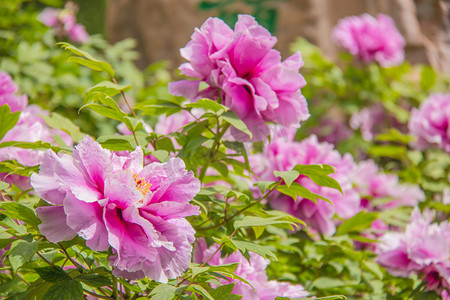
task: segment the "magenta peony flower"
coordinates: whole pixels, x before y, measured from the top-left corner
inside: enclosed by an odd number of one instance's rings
[[[6,72],[0,71],[0,106],[7,104],[10,108],[12,112],[21,111],[28,105],[28,100],[26,95],[22,95],[20,96],[16,94],[18,91],[18,87],[13,81],[10,75]]]
[[[194,101],[202,97],[217,99],[224,105],[228,107],[245,122],[252,133],[254,140],[261,140],[269,134],[269,130],[265,122],[273,122],[288,126],[295,125],[309,117],[306,101],[302,95],[300,90],[306,83],[303,77],[297,70],[303,65],[300,53],[295,54],[282,62],[280,53],[276,50],[272,49],[276,42],[276,38],[270,35],[268,31],[257,23],[251,15],[239,15],[234,31],[219,18],[210,18],[206,20],[200,29],[196,29],[191,40],[181,51],[181,55],[190,62],[180,66],[181,73],[190,77],[199,78],[193,82],[185,80],[171,83],[168,88],[173,95],[182,96]],[[209,86],[199,91],[201,81]]]
[[[445,151],[450,153],[450,94],[432,94],[420,105],[419,109],[412,109],[411,116],[408,125],[411,134],[417,136],[418,140],[413,145],[419,149],[422,150],[433,145],[445,150]]]
[[[276,180],[273,171],[291,171],[296,164],[329,164],[337,169],[336,173],[331,175],[335,179],[339,182],[344,194],[334,189],[318,186],[308,178],[304,176],[300,176],[296,181],[311,191],[325,197],[333,202],[333,204],[320,200],[315,203],[311,200],[299,198],[295,200],[288,196],[277,193],[273,193],[270,202],[271,207],[291,214],[305,221],[307,225],[317,230],[321,233],[330,235],[334,233],[336,228],[336,224],[332,219],[335,213],[342,218],[348,218],[352,216],[360,210],[360,199],[358,194],[353,188],[352,184],[355,165],[351,156],[347,154],[342,157],[334,148],[332,144],[324,143],[319,143],[316,136],[312,136],[300,142],[291,141],[293,137],[284,136],[274,139],[266,148],[264,153],[251,156],[251,165],[256,167],[252,170],[262,180]]]
[[[423,274],[428,288],[439,292],[443,289],[450,289],[450,224],[446,221],[439,224],[435,223],[431,223],[433,215],[427,210],[422,216],[416,207],[411,216],[410,224],[409,222],[404,233],[394,232],[388,233],[381,237],[376,250],[377,256],[377,262],[386,268],[392,274],[398,276],[407,276],[413,272]]]
[[[371,210],[381,210],[398,207],[399,206],[415,206],[426,199],[424,193],[417,185],[403,184],[399,183],[398,175],[392,174],[388,174],[381,172],[375,162],[370,160],[360,162],[355,170],[354,179],[354,184],[358,192],[361,196],[361,207]],[[387,200],[382,203],[375,205],[372,202],[378,199],[382,199]]]
[[[305,298],[309,293],[300,285],[293,285],[287,282],[280,282],[273,280],[268,280],[265,270],[270,261],[250,251],[250,262],[239,252],[235,252],[225,257],[221,257],[220,251],[207,263],[210,265],[220,265],[234,263],[239,263],[236,269],[235,274],[247,280],[254,288],[254,290],[247,284],[239,280],[235,280],[231,279],[227,280],[223,279],[220,280],[222,284],[228,284],[234,282],[235,284],[232,294],[243,295],[242,299],[251,300],[273,300],[278,297],[282,297]],[[207,260],[219,247],[216,243],[208,248],[204,239],[199,239],[196,243],[194,251],[194,262],[201,263]]]
[[[389,16],[382,14],[378,14],[376,19],[367,13],[360,16],[352,16],[342,19],[333,30],[333,37],[337,44],[342,47],[363,62],[370,62],[375,61],[384,67],[392,66],[401,64],[404,60],[404,54],[405,40],[396,28],[393,20]]]
[[[86,240],[86,245],[95,251],[105,251],[112,247],[114,255],[110,259],[116,275],[132,279],[146,277],[165,283],[170,278],[176,278],[189,266],[195,231],[184,217],[199,214],[199,208],[188,203],[200,189],[200,183],[191,172],[187,172],[183,161],[178,158],[172,158],[166,163],[153,163],[143,168],[143,153],[139,147],[127,156],[119,156],[103,148],[91,138],[87,136],[74,148],[73,157],[66,154],[58,155],[48,149],[42,160],[39,174],[33,174],[31,178],[32,185],[37,194],[53,206],[38,207],[36,211],[42,222],[39,228],[49,241],[54,242],[71,239],[77,234]]]

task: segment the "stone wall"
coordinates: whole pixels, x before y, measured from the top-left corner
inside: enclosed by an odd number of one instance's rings
[[[406,51],[408,60],[414,63],[428,63],[437,69],[450,74],[450,0],[286,0],[282,1],[267,2],[277,10],[277,28],[276,35],[279,41],[276,47],[287,57],[289,46],[298,36],[302,36],[322,48],[328,56],[335,58],[339,50],[331,39],[331,31],[339,19],[351,15],[359,15],[366,12],[371,14],[384,13],[390,15],[407,41]],[[127,37],[134,37],[138,42],[138,50],[142,55],[139,64],[143,67],[152,62],[160,60],[168,60],[174,62],[174,68],[183,61],[179,54],[178,49],[184,46],[189,40],[194,28],[200,26],[207,17],[218,14],[218,11],[212,10],[207,11],[198,9],[200,0],[108,0],[106,22],[107,33],[111,42],[115,42]],[[230,11],[238,11],[244,13],[252,13],[252,8],[236,0],[231,6],[227,7]]]

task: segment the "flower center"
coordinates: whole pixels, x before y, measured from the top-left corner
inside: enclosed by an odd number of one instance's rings
[[[151,184],[147,182],[146,178],[140,177],[136,174],[133,174],[133,177],[136,183],[136,187],[142,194],[145,198],[145,196],[150,190]]]

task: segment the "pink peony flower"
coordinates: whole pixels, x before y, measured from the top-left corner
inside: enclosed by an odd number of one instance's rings
[[[6,72],[0,71],[0,106],[5,104],[9,106],[12,112],[21,111],[27,106],[28,100],[26,95],[17,95],[18,89],[17,85],[13,81],[10,75]]]
[[[363,161],[358,164],[354,174],[354,184],[358,192],[361,196],[361,207],[373,210],[381,210],[403,206],[415,206],[420,202],[425,201],[425,194],[417,185],[405,184],[399,183],[398,175],[392,174],[388,174],[381,172],[375,162],[371,160]],[[372,202],[378,199],[384,199],[388,201],[375,205]]]
[[[299,52],[281,62],[281,54],[276,50],[272,49],[276,42],[276,38],[271,36],[269,32],[258,24],[252,16],[246,15],[239,15],[234,31],[219,18],[210,18],[206,20],[200,29],[196,29],[191,40],[181,51],[181,55],[190,62],[180,66],[181,73],[190,77],[199,78],[193,82],[185,80],[171,83],[168,88],[173,95],[182,96],[194,101],[202,97],[217,99],[244,121],[252,133],[254,140],[261,140],[269,134],[269,130],[265,122],[273,122],[288,126],[295,125],[309,117],[306,101],[302,95],[300,90],[306,83],[303,77],[297,70],[304,64]],[[199,91],[201,81],[209,86]],[[240,137],[244,139],[242,132]]]
[[[239,252],[235,252],[225,257],[221,257],[220,251],[207,263],[210,265],[220,265],[234,263],[238,263],[235,274],[247,280],[253,286],[254,290],[247,284],[239,280],[228,279],[230,280],[220,279],[222,284],[228,284],[234,282],[235,284],[232,294],[243,295],[242,299],[251,300],[273,300],[278,297],[282,297],[305,298],[309,293],[300,285],[293,285],[287,282],[280,282],[273,280],[268,280],[265,270],[270,261],[250,251],[250,262]],[[216,243],[208,248],[204,239],[199,239],[195,245],[194,254],[194,262],[201,263],[207,260],[219,247]]]
[[[386,268],[392,274],[398,276],[407,276],[413,272],[423,274],[428,288],[439,292],[443,289],[450,289],[450,224],[446,221],[439,224],[435,223],[431,223],[433,215],[428,211],[425,211],[422,216],[419,210],[415,208],[411,216],[410,224],[409,222],[404,233],[394,232],[387,233],[381,238],[376,250],[377,256],[377,262]]]
[[[18,141],[19,142],[34,142],[41,141],[50,143],[54,143],[53,135],[59,134],[63,139],[67,145],[72,145],[72,141],[69,135],[62,131],[49,128],[41,116],[50,114],[36,105],[27,106],[28,101],[26,95],[19,96],[14,94],[19,90],[8,73],[0,72],[0,105],[8,105],[12,112],[21,111],[19,119],[17,123],[12,129],[7,132],[0,142]],[[24,166],[33,166],[38,165],[44,152],[32,149],[28,149],[15,147],[5,147],[0,149],[0,161],[14,160]],[[6,173],[0,173],[0,179],[8,183],[13,184],[25,190],[31,188],[28,177],[20,176],[15,174],[6,176]]]
[[[71,41],[79,43],[86,43],[89,39],[89,35],[86,31],[84,26],[80,24],[76,23],[75,12],[76,14],[76,6],[72,2],[68,2],[64,9],[47,8],[42,11],[38,18],[43,24],[54,29],[55,29],[57,35],[61,37],[68,37]]]
[[[330,235],[335,232],[336,224],[332,219],[335,214],[343,218],[349,218],[360,210],[360,199],[358,194],[353,188],[352,184],[355,165],[352,158],[349,154],[342,156],[334,148],[332,144],[324,143],[319,143],[316,136],[312,136],[300,142],[292,141],[292,138],[286,136],[274,139],[266,148],[262,154],[253,155],[250,162],[254,172],[262,180],[276,180],[273,171],[287,171],[292,170],[296,164],[329,164],[337,169],[336,173],[331,175],[340,184],[344,194],[334,189],[318,186],[308,178],[301,175],[296,181],[311,191],[325,197],[333,202],[333,204],[320,200],[315,203],[311,200],[299,198],[295,200],[288,196],[277,193],[273,193],[269,203],[273,208],[287,212],[305,221],[307,225],[317,230],[321,233]]]
[[[377,61],[382,67],[387,67],[401,64],[404,60],[404,54],[405,40],[396,28],[393,20],[389,16],[382,14],[378,14],[376,19],[367,13],[360,16],[352,16],[342,19],[333,30],[333,37],[337,44],[342,47],[363,62],[368,62]]]
[[[143,153],[139,147],[127,156],[119,156],[103,148],[91,138],[87,136],[74,148],[73,157],[66,154],[58,155],[48,149],[42,160],[39,174],[33,174],[31,178],[32,185],[37,195],[52,205],[37,208],[37,213],[43,223],[38,227],[50,242],[55,242],[71,239],[78,234],[86,240],[86,245],[96,251],[105,251],[112,247],[114,255],[110,259],[116,275],[132,279],[146,277],[165,283],[170,278],[176,278],[189,266],[195,231],[184,217],[199,214],[199,208],[188,203],[200,189],[200,183],[191,172],[187,172],[183,161],[178,158],[172,158],[166,163],[153,163],[143,168]]]
[[[408,125],[411,134],[417,136],[418,140],[413,145],[419,149],[422,150],[434,145],[450,153],[450,94],[432,94],[420,105],[419,109],[412,109],[411,116]]]

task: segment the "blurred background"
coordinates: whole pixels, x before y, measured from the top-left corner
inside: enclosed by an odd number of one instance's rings
[[[178,49],[184,46],[189,40],[194,28],[200,26],[208,16],[218,16],[232,26],[240,12],[254,15],[258,22],[270,30],[278,39],[277,47],[285,57],[289,54],[289,47],[299,35],[321,48],[327,56],[336,59],[339,50],[331,38],[331,30],[341,18],[352,15],[385,13],[392,17],[407,43],[406,49],[407,59],[412,63],[426,63],[450,75],[450,0],[242,0],[75,0],[80,8],[78,15],[79,21],[84,24],[90,34],[105,33],[109,41],[113,43],[128,37],[134,38],[137,42],[137,51],[141,54],[137,64],[142,68],[157,61],[169,60],[173,69],[182,61]]]

